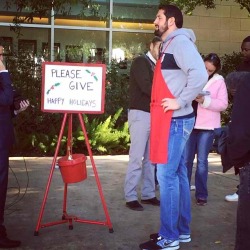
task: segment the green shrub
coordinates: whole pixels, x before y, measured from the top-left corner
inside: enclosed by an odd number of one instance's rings
[[[119,118],[118,124],[120,124],[124,123],[127,119],[128,99],[129,77],[126,73],[121,73],[120,70],[119,65],[116,61],[112,60],[110,65],[107,67],[106,82],[106,96],[105,101],[106,103],[105,108],[105,112],[106,116],[112,115],[116,113],[119,108],[123,109],[121,113],[120,120]]]
[[[231,54],[225,54],[225,55],[221,57],[222,67],[222,75],[225,77],[230,73],[236,70],[237,67],[240,63],[242,59],[241,58],[241,53],[238,53],[234,52]],[[230,120],[230,116],[232,108],[232,98],[233,97],[229,96],[229,103],[228,107],[221,115],[221,120],[222,126],[227,125]]]
[[[102,121],[98,118],[94,118],[90,123],[87,115],[83,115],[83,116],[89,141],[91,148],[95,150],[99,154],[120,154],[127,153],[129,142],[128,126],[128,122],[126,122],[120,127],[116,126],[117,121],[120,116],[122,112],[122,107],[112,116],[110,115],[106,120]],[[82,142],[86,140],[83,133],[82,128],[79,126],[74,134],[74,139],[75,137],[74,143],[80,145],[76,148],[82,147],[83,143]],[[81,142],[81,145],[78,143]]]
[[[241,57],[242,57],[240,52],[236,53],[236,52],[231,53],[233,54],[225,54],[225,55],[221,57],[222,67],[222,72],[221,72],[224,77],[225,77],[231,72],[235,71],[237,66],[239,65],[241,61]]]

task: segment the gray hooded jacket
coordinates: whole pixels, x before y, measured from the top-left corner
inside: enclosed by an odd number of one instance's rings
[[[163,76],[168,87],[172,94],[174,95],[181,107],[180,109],[174,111],[173,118],[185,116],[191,114],[193,110],[191,103],[202,89],[206,83],[208,79],[208,75],[202,58],[198,52],[196,47],[194,43],[196,39],[193,31],[186,29],[182,28],[174,31],[169,35],[163,43],[162,52],[163,52],[162,59],[162,63],[161,67]],[[171,41],[172,37],[174,39]],[[169,46],[166,48],[167,44]]]

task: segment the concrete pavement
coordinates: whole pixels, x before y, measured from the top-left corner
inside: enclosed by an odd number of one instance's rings
[[[39,229],[39,235],[34,237],[34,232],[37,225],[40,210],[52,163],[52,157],[16,157],[10,158],[10,164],[9,185],[5,221],[9,237],[13,239],[19,239],[23,242],[21,249],[42,249],[103,250],[137,250],[140,243],[147,241],[150,234],[156,232],[159,227],[159,207],[144,205],[144,211],[133,211],[126,208],[123,196],[123,185],[128,159],[128,155],[118,155],[114,156],[94,156],[95,162],[114,231],[110,234],[107,226],[73,222],[73,230],[69,230],[68,224],[62,224]],[[209,176],[208,180],[209,196],[207,206],[201,207],[195,204],[194,194],[192,190],[192,241],[188,243],[181,243],[180,249],[187,250],[233,250],[234,248],[237,202],[224,202],[224,196],[235,191],[238,183],[238,176],[234,175],[233,170],[223,175],[218,154],[209,154]],[[106,219],[97,187],[92,166],[88,156],[87,165],[88,178],[81,182],[68,185],[68,203],[67,212],[88,220],[101,221],[106,221]],[[64,184],[59,169],[55,169],[52,180],[42,219],[42,223],[61,220],[62,214],[62,205]],[[156,194],[159,198],[159,190]]]

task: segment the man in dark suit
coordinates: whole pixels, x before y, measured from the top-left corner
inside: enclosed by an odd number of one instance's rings
[[[3,47],[0,43],[0,248],[12,248],[20,246],[21,242],[8,239],[5,226],[4,225],[4,212],[7,190],[8,180],[9,158],[9,151],[14,142],[14,131],[12,122],[12,118],[14,114],[14,110],[12,110],[13,98],[13,90],[11,81],[10,76],[3,63]],[[16,110],[15,114],[26,109],[29,105],[29,101],[21,101],[19,110]]]

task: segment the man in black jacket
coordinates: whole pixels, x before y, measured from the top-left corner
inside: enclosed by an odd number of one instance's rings
[[[249,36],[244,39],[243,40],[241,46],[241,51],[243,59],[242,59],[241,63],[237,66],[236,70],[239,71],[243,71],[250,72],[250,36]],[[230,202],[233,201],[238,201],[238,187],[237,185],[237,190],[235,193],[228,195],[225,196],[225,200]]]
[[[221,155],[224,172],[232,167],[235,167],[235,172],[240,174],[239,197],[237,215],[237,224],[236,237],[235,250],[243,250],[250,249],[250,243],[249,239],[250,231],[250,159],[250,114],[249,116],[250,104],[249,100],[250,92],[250,72],[233,72],[227,76],[226,81],[230,92],[234,93],[234,103],[230,122],[228,130],[228,137],[226,141],[225,147]]]
[[[130,73],[129,100],[128,120],[131,144],[129,154],[129,161],[125,180],[124,193],[125,191],[126,206],[130,209],[140,211],[144,210],[142,206],[138,201],[137,188],[142,176],[141,199],[141,203],[159,206],[160,202],[155,196],[155,185],[154,168],[149,159],[149,146],[150,124],[150,106],[152,83],[155,64],[159,54],[159,48],[161,44],[161,38],[157,37],[154,37],[150,44],[150,51],[145,55],[135,58],[131,66]]]

